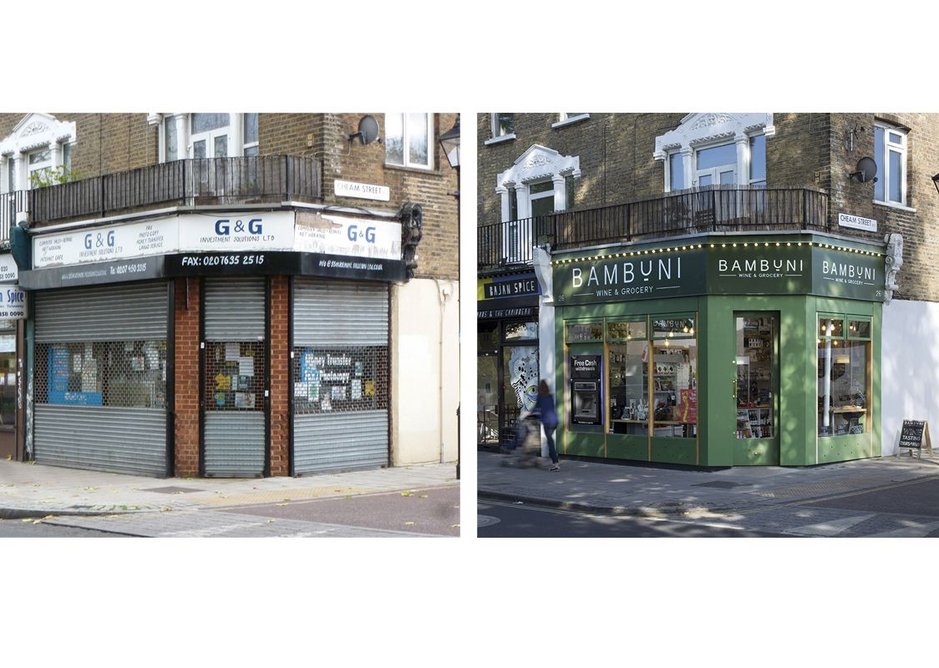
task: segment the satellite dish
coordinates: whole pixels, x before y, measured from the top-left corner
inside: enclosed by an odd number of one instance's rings
[[[357,136],[363,145],[367,145],[378,139],[379,128],[376,119],[370,115],[366,115],[360,119],[357,132],[347,136],[351,142]]]
[[[869,157],[862,157],[857,164],[857,171],[849,174],[849,177],[857,180],[862,183],[870,181],[876,182],[877,166],[875,161]]]

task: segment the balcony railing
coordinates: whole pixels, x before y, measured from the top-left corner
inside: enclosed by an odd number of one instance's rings
[[[0,247],[9,245],[11,227],[16,224],[16,218],[18,213],[27,211],[27,191],[15,191],[13,192],[0,194]]]
[[[179,160],[28,191],[28,205],[31,226],[53,221],[93,216],[106,216],[155,206],[230,205],[287,201],[317,202],[322,199],[321,162],[315,159],[292,156],[257,156],[251,157]]]
[[[549,243],[553,249],[567,249],[579,246],[641,241],[646,239],[712,232],[764,232],[798,230],[830,231],[828,194],[809,189],[708,188],[693,190],[622,204],[590,209],[559,212],[543,216],[478,227],[478,267],[531,263],[533,247]]]

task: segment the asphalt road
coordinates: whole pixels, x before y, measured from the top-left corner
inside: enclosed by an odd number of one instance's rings
[[[495,537],[546,538],[568,537],[573,538],[656,537],[766,537],[774,534],[701,523],[647,518],[619,517],[562,510],[531,505],[494,502],[480,502],[477,506],[477,535],[481,538]]]
[[[25,538],[92,538],[105,537],[109,538],[120,537],[118,534],[72,527],[55,526],[32,520],[0,520],[0,537]]]
[[[326,523],[374,529],[390,530],[447,536],[460,536],[460,493],[459,486],[444,487],[367,495],[265,504],[250,506],[239,506],[234,509],[240,514],[250,514],[264,517]]]

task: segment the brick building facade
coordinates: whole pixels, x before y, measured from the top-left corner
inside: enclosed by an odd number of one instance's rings
[[[721,240],[766,244],[788,241],[807,245],[820,269],[805,278],[803,309],[809,313],[801,346],[780,331],[779,317],[792,307],[778,286],[725,286],[715,274],[701,275],[698,288],[670,286],[697,298],[670,302],[702,325],[688,347],[701,355],[691,374],[701,388],[699,409],[724,430],[723,419],[735,409],[706,396],[712,384],[703,373],[719,364],[713,350],[715,336],[733,339],[734,329],[713,319],[719,309],[738,314],[740,327],[751,327],[745,307],[772,320],[773,386],[763,395],[771,420],[755,406],[737,409],[738,422],[755,412],[774,442],[735,435],[733,443],[702,424],[681,423],[685,441],[662,439],[668,420],[639,427],[626,423],[609,371],[597,378],[605,402],[595,427],[561,427],[568,453],[701,464],[814,463],[895,451],[902,419],[939,419],[938,382],[930,373],[911,380],[908,371],[939,360],[937,336],[928,327],[939,304],[939,289],[935,280],[939,202],[933,177],[939,170],[939,115],[918,113],[626,114],[553,114],[478,114],[478,278],[480,350],[480,386],[480,416],[498,407],[503,429],[519,411],[507,381],[521,346],[537,351],[539,374],[557,386],[559,407],[573,412],[571,380],[572,331],[564,326],[593,320],[610,328],[588,352],[612,367],[622,357],[612,336],[618,318],[645,318],[653,330],[668,301],[610,300],[598,289],[587,307],[566,306],[558,299],[588,299],[564,290],[580,285],[580,270],[627,271],[603,258],[647,252],[678,263],[680,242],[703,242],[703,256],[684,256],[685,268],[700,260],[704,272],[721,261],[705,252]],[[816,352],[811,331],[829,311],[842,314],[836,321],[876,330],[868,339],[833,341],[834,346],[869,347],[868,371],[851,398],[832,396],[840,374],[859,370],[832,352]],[[818,282],[822,268],[841,267],[846,272],[863,271],[851,256],[878,257],[864,272],[878,273],[865,296]],[[812,382],[799,397],[779,398],[794,373],[816,374],[832,377],[827,387]],[[794,417],[811,424],[798,443],[779,433],[779,423]],[[537,275],[538,284],[525,305],[507,294]],[[638,446],[613,432],[635,429],[648,439]],[[877,181],[861,176],[864,157],[877,166]],[[847,446],[848,436],[865,433],[865,448]],[[605,280],[602,272],[582,275],[596,287]],[[647,403],[658,401],[651,380]],[[682,400],[675,396],[671,413],[678,413]],[[736,360],[750,359],[749,351],[738,350]],[[514,337],[533,322],[528,328],[527,341]],[[481,423],[480,430],[493,440],[493,431]],[[836,369],[826,373],[823,359]]]
[[[456,122],[455,114],[0,114],[0,167],[3,241],[20,266],[18,280],[29,296],[29,316],[13,328],[20,334],[18,383],[29,396],[18,408],[19,443],[8,448],[14,457],[78,467],[184,476],[299,475],[323,470],[457,460],[458,294],[456,177],[435,141]],[[374,121],[381,141],[364,141],[354,133],[363,117]]]

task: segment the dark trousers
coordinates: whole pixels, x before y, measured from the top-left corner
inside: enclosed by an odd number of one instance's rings
[[[554,464],[558,464],[559,460],[558,454],[554,440],[554,435],[555,427],[551,427],[543,426],[548,447],[548,452],[551,459]]]

